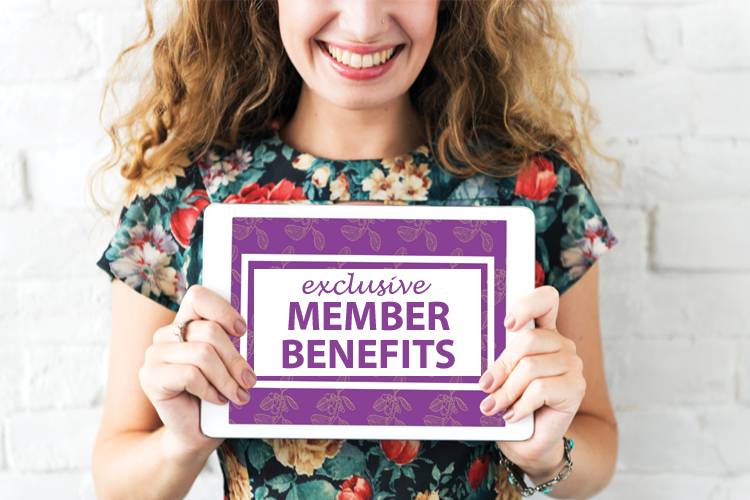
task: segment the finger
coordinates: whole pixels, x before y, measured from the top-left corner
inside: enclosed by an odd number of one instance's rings
[[[569,372],[560,376],[535,379],[528,387],[519,400],[506,412],[508,418],[502,417],[508,422],[514,422],[527,416],[537,409],[545,405],[560,411],[573,412],[577,411],[582,395],[581,391],[585,391],[585,382],[580,383],[575,373]]]
[[[168,400],[186,391],[199,398],[219,404],[226,404],[228,400],[211,385],[198,368],[192,365],[185,365],[165,363],[144,365],[139,371],[139,376],[142,388],[149,398],[156,401]]]
[[[527,295],[517,300],[512,306],[504,321],[504,325],[507,330],[514,331],[521,328],[530,321],[535,320],[535,327],[555,330],[559,303],[559,292],[553,286],[543,286],[536,289]]]
[[[487,415],[492,415],[511,406],[526,390],[535,379],[562,375],[577,368],[579,358],[562,352],[533,355],[523,357],[501,386],[486,397],[480,405],[481,411]]]
[[[225,366],[213,346],[209,343],[192,341],[184,343],[164,343],[154,344],[146,350],[146,362],[164,362],[176,364],[190,364],[196,366],[211,385],[226,397],[240,405],[245,404],[249,399],[247,391],[238,385]]]
[[[501,354],[482,376],[479,381],[480,388],[486,392],[493,392],[501,385],[523,357],[531,355],[557,352],[562,349],[562,336],[554,331],[536,328],[531,330],[523,330],[520,335],[508,344]]]
[[[196,284],[189,287],[183,298],[174,320],[176,322],[191,319],[206,319],[218,322],[228,334],[239,336],[244,335],[247,330],[247,324],[240,314],[227,300],[211,289]]]
[[[206,320],[198,320],[190,323],[186,329],[185,339],[191,341],[205,342],[213,345],[222,361],[237,382],[246,389],[250,389],[255,383],[257,378],[253,369],[237,350],[230,338],[219,324],[214,321]],[[175,336],[169,327],[157,329],[153,339],[154,343],[172,343],[176,341]]]

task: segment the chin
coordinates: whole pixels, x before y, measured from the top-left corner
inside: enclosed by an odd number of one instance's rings
[[[343,89],[339,92],[335,92],[330,95],[325,95],[332,92],[323,93],[324,98],[338,107],[353,110],[359,110],[375,108],[384,108],[392,101],[398,98],[403,93],[382,90],[376,91],[370,88],[364,86],[360,88],[355,88]]]

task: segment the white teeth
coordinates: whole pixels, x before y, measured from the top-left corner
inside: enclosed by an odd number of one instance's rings
[[[353,53],[344,49],[326,44],[326,48],[331,56],[343,64],[355,68],[365,68],[379,65],[388,61],[396,49],[392,48],[378,52],[362,55],[364,54]]]
[[[352,53],[350,62],[350,66],[354,68],[361,68],[362,64],[362,55],[357,53]]]

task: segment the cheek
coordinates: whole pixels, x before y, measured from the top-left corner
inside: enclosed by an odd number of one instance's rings
[[[278,8],[279,30],[285,50],[295,65],[306,64],[311,54],[311,41],[325,24],[328,15],[325,6],[325,2],[318,0],[278,0]]]
[[[409,39],[411,51],[414,57],[421,59],[426,59],[433,45],[437,27],[437,0],[424,0],[422,1],[412,1],[404,3],[402,8],[394,15],[401,28]]]

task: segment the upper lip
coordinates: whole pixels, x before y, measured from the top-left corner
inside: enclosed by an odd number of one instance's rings
[[[316,40],[325,45],[329,45],[343,49],[353,53],[364,54],[369,54],[386,50],[397,47],[401,44],[379,45],[367,45],[332,42],[321,40]]]

